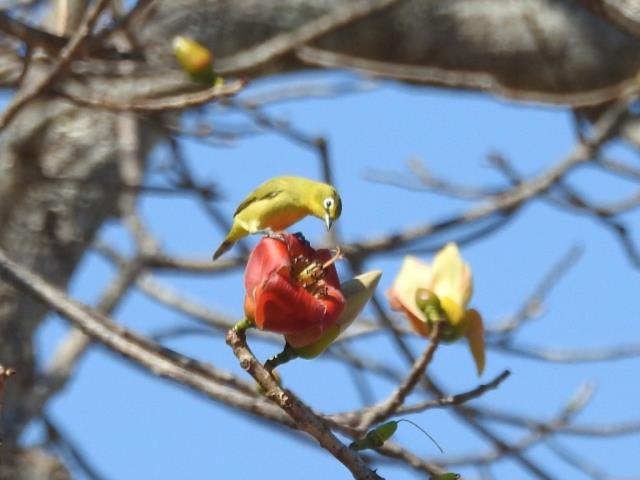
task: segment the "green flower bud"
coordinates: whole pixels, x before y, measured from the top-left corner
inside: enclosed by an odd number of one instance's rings
[[[381,447],[395,432],[397,430],[398,422],[396,421],[389,421],[367,432],[367,433],[363,438],[356,440],[349,445],[349,448],[356,450],[372,449]]]
[[[213,85],[215,80],[215,76],[213,72],[213,55],[211,51],[196,41],[192,39],[182,36],[176,36],[173,40],[173,45],[174,53],[182,69],[195,81],[209,85]]]

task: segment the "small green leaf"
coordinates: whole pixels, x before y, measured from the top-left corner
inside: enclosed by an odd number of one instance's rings
[[[451,472],[431,477],[431,480],[455,480],[459,479],[462,475],[455,473],[449,473]]]
[[[372,449],[381,447],[395,432],[397,429],[398,421],[390,421],[376,427],[368,432],[363,438],[356,440],[349,445],[349,448],[356,450]]]

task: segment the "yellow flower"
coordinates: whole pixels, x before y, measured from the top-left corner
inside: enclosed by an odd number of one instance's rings
[[[435,321],[445,321],[441,336],[442,340],[452,342],[466,335],[479,375],[483,371],[485,363],[484,340],[484,331],[481,315],[475,310],[467,308],[473,292],[472,272],[468,265],[462,260],[456,243],[449,243],[436,254],[432,266],[413,256],[406,256],[393,285],[388,294],[392,308],[404,312],[415,330],[423,336],[429,336]]]

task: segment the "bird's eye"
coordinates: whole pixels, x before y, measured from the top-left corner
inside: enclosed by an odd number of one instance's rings
[[[334,204],[334,200],[331,198],[326,198],[324,201],[324,206],[325,210],[328,210],[332,208]]]

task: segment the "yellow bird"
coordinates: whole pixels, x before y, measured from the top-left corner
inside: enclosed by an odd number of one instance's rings
[[[341,198],[332,185],[300,177],[286,176],[273,178],[263,183],[244,199],[235,212],[231,228],[224,240],[213,255],[213,261],[218,258],[232,247],[234,243],[247,235],[262,232],[266,233],[282,230],[296,223],[308,215],[312,215],[325,221],[327,229],[331,228],[333,222],[339,218],[342,208]]]

